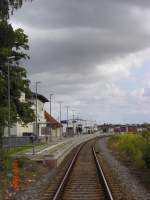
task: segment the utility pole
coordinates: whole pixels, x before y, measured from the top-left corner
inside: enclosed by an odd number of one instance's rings
[[[58,102],[59,104],[59,115],[60,123],[61,125],[61,121],[62,109],[62,103],[64,102],[60,101]],[[62,127],[60,127],[60,139],[62,135]]]
[[[55,94],[50,94],[50,114],[51,116],[52,106],[51,108],[52,100],[52,96]]]
[[[36,127],[35,125],[36,131],[36,135],[38,136],[39,135],[38,130],[38,115],[37,117],[38,114],[38,110],[37,112],[38,108],[38,104],[37,100],[38,92],[37,94],[38,88],[38,84],[40,84],[40,81],[36,81],[35,83],[36,95]]]
[[[11,113],[10,108],[11,110],[10,99],[10,67],[8,62],[8,137],[10,137],[11,129],[10,131],[10,126],[11,114],[10,111]]]
[[[75,133],[75,121],[74,114],[75,110],[72,110],[73,114],[73,136]]]
[[[77,114],[77,130],[78,130],[77,132],[78,136],[80,133],[79,129],[81,128],[80,125],[81,127],[80,119],[79,115],[80,115],[79,111]]]
[[[85,120],[86,128],[86,135],[88,132],[88,124],[87,120]]]
[[[11,91],[10,86],[10,61],[8,61],[8,66],[7,71],[8,75],[7,79],[8,78],[7,82],[8,81],[7,85],[8,83],[8,139],[9,147],[11,146],[10,142],[11,143],[10,139],[11,133],[11,100],[10,89]],[[11,56],[10,58],[9,56],[9,60],[13,59],[14,57],[15,59],[15,56]]]
[[[67,131],[66,132],[68,137],[69,133],[68,126],[69,114],[69,106],[66,106],[67,112]]]
[[[61,122],[61,106],[62,104],[60,102],[60,124]]]
[[[51,104],[52,106],[52,96],[55,95],[51,93],[50,96],[50,102],[49,100],[50,104],[50,115],[51,117],[52,108]],[[52,136],[51,131],[52,133],[51,124],[50,126],[50,137]],[[52,139],[50,139],[50,140],[51,140]]]

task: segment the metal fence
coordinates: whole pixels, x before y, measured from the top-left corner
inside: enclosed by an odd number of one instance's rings
[[[19,137],[15,136],[10,136],[12,137],[3,137],[3,147],[14,147],[21,146],[29,144],[33,143],[32,142],[32,138],[29,136],[23,136]]]

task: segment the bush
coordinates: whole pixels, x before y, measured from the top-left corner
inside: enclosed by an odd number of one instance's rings
[[[150,142],[150,132],[145,130],[145,131],[142,132],[142,134],[143,138],[147,141],[145,142]]]
[[[146,147],[146,142],[145,138],[141,135],[130,133],[131,134],[126,134],[122,135],[114,136],[110,138],[109,143],[113,149],[114,149],[119,152],[121,152],[119,153],[127,158],[127,159],[137,163],[141,165],[143,162],[147,162],[148,164],[149,160],[148,153],[147,154],[146,152],[148,152],[148,148],[146,151],[145,145]],[[144,153],[145,152],[145,156],[143,158]],[[145,164],[147,163],[143,163],[147,166],[149,166]]]
[[[145,163],[146,167],[150,169],[150,144],[147,144],[143,152],[143,159]]]

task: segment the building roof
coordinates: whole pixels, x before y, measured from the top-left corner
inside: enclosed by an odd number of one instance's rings
[[[37,94],[37,98],[42,102],[45,103],[50,101],[47,99],[47,98],[40,94]],[[36,93],[32,92],[33,99],[34,98],[36,98]]]
[[[63,127],[61,123],[60,123],[48,113],[49,112],[44,111],[44,115],[47,123],[51,125],[53,128],[58,128]]]

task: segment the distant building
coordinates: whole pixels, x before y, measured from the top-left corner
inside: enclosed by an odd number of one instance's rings
[[[97,124],[94,122],[86,120],[80,118],[76,118],[74,119],[69,119],[68,122],[68,126],[67,124],[67,120],[62,120],[63,126],[64,124],[63,129],[64,136],[65,135],[67,136],[76,135],[89,133],[93,133],[93,132],[98,130],[97,128]]]

